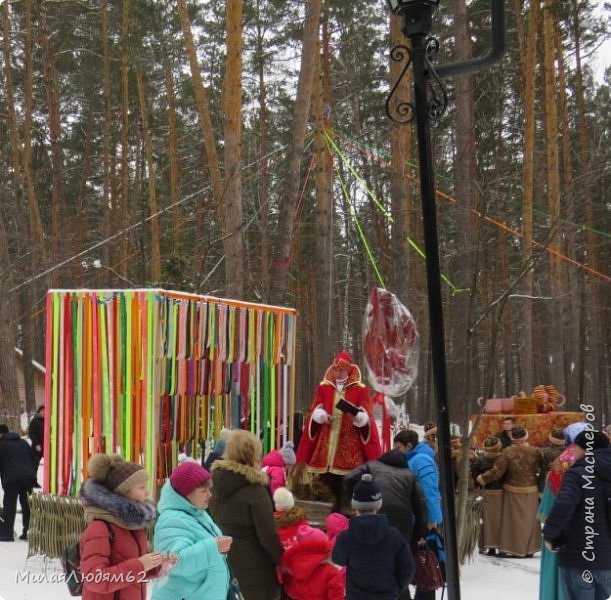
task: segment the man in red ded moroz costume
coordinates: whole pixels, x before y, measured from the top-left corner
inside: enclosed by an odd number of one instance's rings
[[[344,474],[369,460],[377,459],[382,454],[377,427],[374,421],[367,387],[361,381],[361,373],[359,367],[353,363],[349,352],[343,351],[338,354],[326,372],[323,381],[318,384],[306,419],[296,455],[298,463],[306,463],[308,472],[321,475],[321,480],[330,487],[336,498],[336,510],[339,510],[342,490],[342,478]]]

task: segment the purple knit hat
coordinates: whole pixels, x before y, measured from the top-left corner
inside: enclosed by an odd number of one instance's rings
[[[182,496],[185,497],[192,493],[197,488],[206,483],[211,477],[210,473],[199,464],[195,462],[187,461],[177,466],[172,472],[170,476],[170,483],[173,489]]]

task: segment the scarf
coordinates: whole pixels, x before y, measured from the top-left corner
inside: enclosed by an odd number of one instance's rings
[[[155,505],[151,502],[142,503],[133,501],[111,491],[102,484],[89,478],[82,484],[79,495],[84,507],[85,517],[88,522],[98,519],[112,523],[129,530],[148,528],[154,524],[157,516]]]

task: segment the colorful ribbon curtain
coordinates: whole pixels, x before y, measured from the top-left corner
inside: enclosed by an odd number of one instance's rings
[[[143,464],[152,477],[152,488],[158,488],[176,463],[179,447],[218,437],[223,427],[248,429],[262,438],[265,453],[287,441],[293,426],[296,313],[294,309],[161,290],[137,289],[133,290],[49,290],[47,300],[45,401],[47,406],[44,490],[53,494],[73,495],[85,477],[86,463],[93,452],[118,453],[126,459]]]

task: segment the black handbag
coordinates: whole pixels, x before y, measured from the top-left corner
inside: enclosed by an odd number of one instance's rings
[[[226,562],[229,573],[229,585],[228,589],[227,600],[245,600],[245,599],[241,591],[239,583],[237,579],[233,574],[228,560],[226,558]]]

